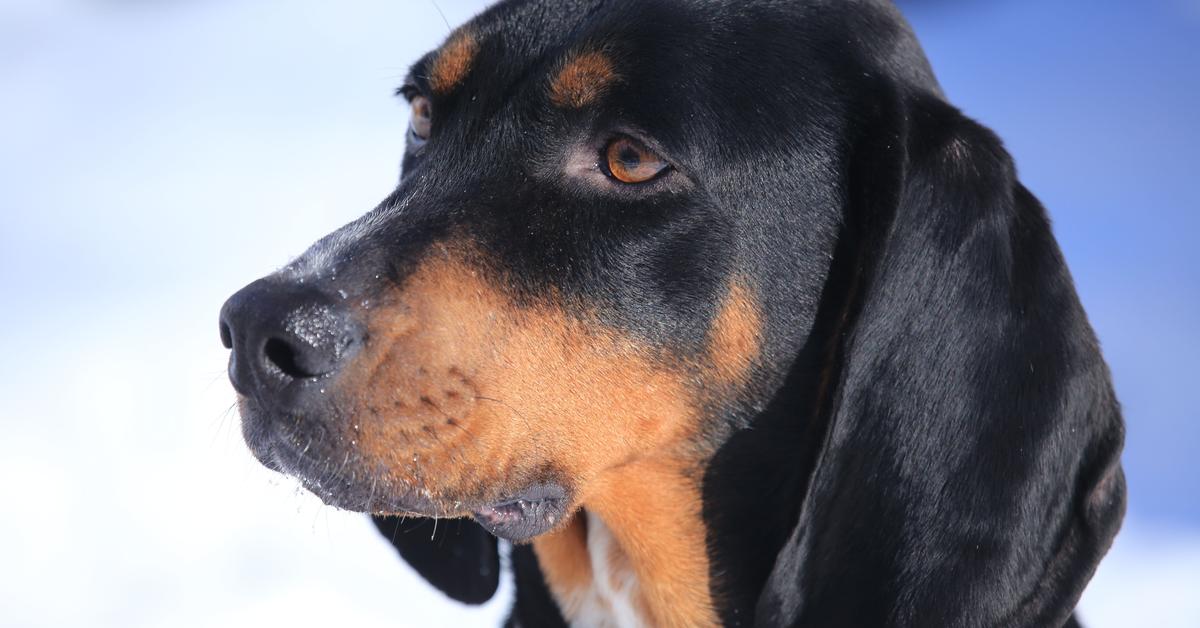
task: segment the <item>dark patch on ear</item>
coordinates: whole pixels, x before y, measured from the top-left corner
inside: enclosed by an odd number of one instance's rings
[[[476,605],[486,603],[495,593],[499,585],[500,567],[497,539],[473,521],[462,519],[436,521],[422,518],[409,519],[387,516],[371,516],[380,531],[393,545],[407,562],[430,583],[451,598],[462,603]]]

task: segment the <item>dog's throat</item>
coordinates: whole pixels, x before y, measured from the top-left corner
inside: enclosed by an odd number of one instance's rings
[[[554,594],[566,618],[574,627],[644,627],[652,625],[637,576],[626,554],[602,520],[592,513],[583,511],[576,515],[578,521],[571,523],[579,528],[572,542],[583,545],[568,550],[580,554],[580,563],[586,562],[587,572],[578,574],[587,577],[576,582],[568,582],[561,578],[546,574]]]
[[[667,464],[636,463],[606,474],[579,511],[563,529],[534,539],[533,546],[549,587],[569,624],[578,627],[672,626],[714,626],[718,624],[711,599],[704,529],[700,516],[700,497],[695,484]]]

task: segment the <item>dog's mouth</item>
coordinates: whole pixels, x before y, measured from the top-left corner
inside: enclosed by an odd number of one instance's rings
[[[473,517],[486,529],[497,537],[516,542],[528,540],[552,529],[566,516],[569,503],[567,491],[558,483],[540,483],[527,488],[512,499],[485,506],[473,512]]]
[[[541,479],[516,490],[484,490],[490,497],[455,496],[452,487],[432,491],[420,477],[410,480],[399,480],[387,469],[371,463],[346,442],[332,434],[324,422],[296,416],[273,420],[263,416],[254,403],[242,403],[243,426],[247,443],[253,454],[268,468],[297,479],[304,488],[318,497],[327,505],[344,510],[371,514],[445,518],[472,517],[495,536],[514,542],[527,541],[554,528],[567,516],[571,503],[570,492],[556,480]],[[497,477],[496,483],[505,483],[506,478]]]

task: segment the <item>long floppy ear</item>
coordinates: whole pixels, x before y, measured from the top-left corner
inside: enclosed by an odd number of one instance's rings
[[[379,530],[395,547],[406,561],[430,583],[454,600],[468,604],[483,604],[492,598],[499,585],[500,565],[496,538],[472,520],[461,519],[436,521],[422,518],[404,519],[393,517],[372,516],[373,520]]]
[[[856,279],[831,351],[830,382],[819,418],[827,421],[823,445],[808,483],[797,525],[777,560],[757,610],[758,626],[828,627],[893,626],[1063,626],[1117,531],[1124,513],[1125,487],[1119,460],[1124,428],[1106,368],[1041,205],[1017,180],[1011,160],[996,137],[933,95],[896,95],[876,113],[878,132],[859,141],[844,234],[853,243],[838,248]]]

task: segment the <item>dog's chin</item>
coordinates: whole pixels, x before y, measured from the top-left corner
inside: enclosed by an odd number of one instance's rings
[[[555,528],[568,516],[572,501],[568,490],[556,481],[539,481],[518,489],[487,491],[501,499],[466,498],[454,499],[446,496],[446,492],[389,481],[385,470],[367,468],[360,456],[353,452],[341,452],[327,446],[332,441],[320,423],[294,418],[290,420],[267,420],[253,404],[245,403],[242,408],[244,437],[251,452],[267,468],[297,479],[301,485],[328,505],[344,510],[371,514],[442,518],[471,517],[495,536],[514,542],[526,542]],[[303,424],[303,429],[296,434],[283,426]]]
[[[303,476],[290,473],[326,504],[340,509],[377,515],[437,518],[472,518],[493,535],[512,542],[526,542],[555,528],[568,514],[570,502],[566,489],[555,483],[538,483],[498,501],[475,500],[467,501],[444,501],[432,498],[429,491],[419,488],[394,492],[381,490],[376,482],[368,487],[350,482],[330,483],[315,482]]]

